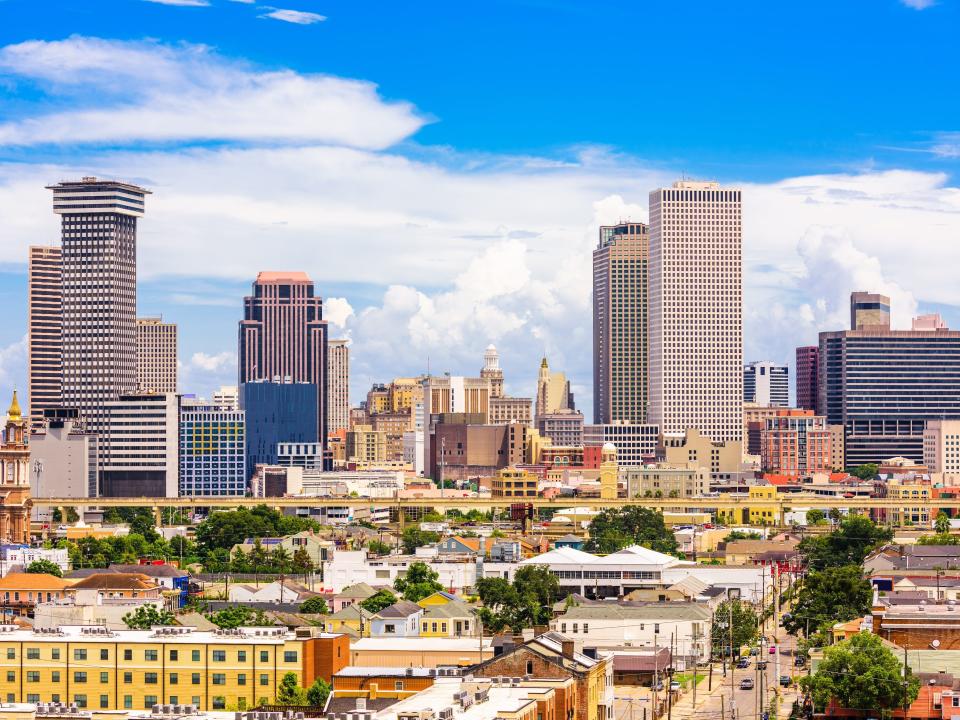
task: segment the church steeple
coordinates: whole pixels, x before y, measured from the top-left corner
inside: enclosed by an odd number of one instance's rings
[[[14,389],[11,404],[8,409],[7,414],[9,420],[22,420],[22,412],[18,400],[17,391]]]

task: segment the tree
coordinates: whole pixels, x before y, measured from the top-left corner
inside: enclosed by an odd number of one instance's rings
[[[783,625],[792,634],[818,631],[822,626],[851,620],[866,613],[872,600],[872,591],[869,583],[864,579],[860,565],[849,565],[840,567],[829,567],[821,571],[809,572],[801,588],[797,591],[795,603],[790,614],[784,616]]]
[[[315,569],[315,565],[310,556],[305,546],[299,546],[294,553],[291,563],[292,569],[298,573],[306,574],[311,572]]]
[[[322,678],[317,678],[307,691],[306,695],[309,704],[315,707],[325,707],[327,700],[331,691],[331,685]]]
[[[307,599],[300,605],[299,610],[300,613],[311,614],[326,614],[330,612],[325,599],[320,596],[316,596]]]
[[[156,626],[166,626],[173,625],[175,621],[174,615],[170,612],[166,610],[158,610],[154,605],[145,605],[139,607],[134,611],[123,616],[122,619],[128,628],[146,630]]]
[[[711,635],[713,639],[714,651],[714,656],[727,656],[731,653],[729,649],[731,638],[730,634],[732,626],[733,635],[732,640],[733,651],[737,652],[741,646],[752,644],[758,635],[758,617],[755,611],[746,603],[738,599],[729,599],[720,603],[714,613]]]
[[[288,551],[279,544],[274,550],[269,553],[269,563],[274,571],[282,573],[289,570],[292,558]]]
[[[369,552],[379,556],[388,555],[392,552],[391,546],[378,540],[371,540],[368,544],[367,548]]]
[[[485,628],[498,633],[508,626],[516,632],[528,627],[547,624],[552,616],[552,606],[559,596],[559,581],[545,566],[524,566],[517,571],[512,583],[503,578],[481,578],[475,583],[483,605],[478,612]]]
[[[397,597],[390,591],[386,589],[382,589],[372,596],[361,602],[360,605],[363,609],[372,614],[376,614],[381,610],[397,602]]]
[[[825,649],[823,658],[817,667],[817,672],[810,677],[801,679],[801,686],[812,695],[816,707],[822,711],[832,698],[845,708],[867,708],[875,710],[891,710],[913,702],[919,694],[919,680],[907,666],[903,677],[904,668],[893,653],[883,645],[880,636],[864,631]]]
[[[249,563],[253,572],[266,572],[268,568],[269,557],[267,552],[264,548],[259,538],[257,538],[254,543],[252,548],[249,553]]]
[[[262,610],[256,610],[240,605],[236,605],[207,615],[206,618],[221,628],[228,629],[246,626],[266,626],[270,624],[265,614]]]
[[[805,538],[798,546],[798,550],[805,555],[809,566],[816,570],[847,565],[861,565],[869,552],[885,542],[889,542],[893,535],[892,530],[878,526],[865,516],[851,515],[841,521],[838,528],[828,535]]]
[[[26,571],[28,573],[53,575],[57,577],[62,577],[62,570],[58,564],[46,559],[40,559],[34,561],[27,566]]]
[[[874,463],[868,463],[857,466],[849,473],[863,480],[869,480],[874,478],[877,476],[879,469],[879,465]]]
[[[229,549],[249,538],[275,537],[288,535],[308,529],[319,530],[321,525],[312,519],[283,514],[265,505],[259,505],[253,508],[240,508],[212,513],[197,526],[195,536],[201,551],[208,553],[218,549]]]
[[[413,554],[416,550],[419,547],[438,542],[440,538],[439,533],[428,531],[422,531],[416,527],[407,527],[404,531],[401,537],[404,552],[408,554]]]
[[[589,528],[590,537],[584,549],[589,552],[611,553],[633,544],[637,544],[662,553],[672,554],[677,552],[678,544],[672,533],[666,527],[661,513],[646,507],[631,506],[624,508],[611,508],[602,510],[591,522]]]
[[[942,535],[948,534],[950,530],[950,518],[942,511],[936,516],[934,528],[937,534]]]
[[[740,540],[745,540],[762,539],[760,533],[754,532],[747,532],[740,530],[733,530],[724,538],[724,542],[728,542]]]
[[[815,508],[807,511],[806,514],[806,525],[818,525],[824,522],[826,519],[825,513],[821,510]]]
[[[248,553],[247,553],[239,547],[237,547],[231,556],[230,563],[230,571],[236,573],[248,573],[252,571],[252,567]]]
[[[412,602],[416,602],[444,588],[438,580],[439,574],[423,562],[415,562],[410,564],[405,574],[396,578],[394,582],[394,589],[401,593],[404,599]]]
[[[948,533],[942,534],[938,533],[933,535],[925,535],[918,538],[917,537],[916,544],[921,545],[960,545],[960,535],[953,535]]]
[[[276,701],[280,705],[308,705],[307,693],[299,684],[296,673],[289,672],[284,674],[278,687]]]

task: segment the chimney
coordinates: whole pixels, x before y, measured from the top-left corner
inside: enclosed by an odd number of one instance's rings
[[[562,656],[566,659],[572,660],[574,656],[574,652],[575,644],[573,640],[563,639],[562,642]]]

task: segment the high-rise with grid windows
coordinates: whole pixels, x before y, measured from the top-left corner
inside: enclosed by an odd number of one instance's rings
[[[30,246],[29,251],[28,290],[28,352],[29,418],[34,428],[42,421],[43,410],[60,406],[62,399],[62,256],[60,246]]]
[[[599,243],[593,254],[593,303],[594,381],[594,423],[601,424],[624,422],[638,424],[645,422],[647,411],[647,345],[648,327],[647,296],[649,236],[647,224],[627,222],[600,228]]]
[[[740,190],[722,188],[715,182],[677,181],[671,188],[653,190],[649,198],[650,241],[649,260],[649,422],[659,425],[663,434],[677,436],[694,427],[715,442],[741,441],[743,432],[742,207]]]
[[[173,323],[164,323],[160,317],[137,318],[137,388],[142,391],[169,393],[177,393],[177,325]]]

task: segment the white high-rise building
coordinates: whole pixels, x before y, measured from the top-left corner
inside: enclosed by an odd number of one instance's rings
[[[217,407],[235,410],[239,408],[239,390],[237,386],[222,386],[212,394],[212,404]]]
[[[717,182],[677,181],[672,187],[653,190],[649,197],[650,242],[649,257],[649,365],[650,411],[648,422],[659,425],[664,434],[677,436],[694,427],[716,442],[741,441],[743,432],[742,409],[743,400],[742,237],[741,190],[721,188]]]
[[[328,351],[327,360],[328,364],[327,381],[327,408],[328,418],[327,423],[328,433],[349,429],[349,351],[348,340],[342,339],[328,340]]]
[[[142,392],[177,393],[177,325],[173,323],[164,323],[160,317],[146,317],[136,319],[137,337],[137,389]]]
[[[743,392],[744,402],[751,403],[765,407],[789,407],[789,373],[787,365],[766,361],[755,361],[745,365],[743,372]]]
[[[29,251],[28,294],[28,353],[29,417],[32,426],[36,428],[42,423],[44,409],[59,407],[62,403],[62,326],[63,318],[62,295],[62,257],[60,247],[44,246],[30,246]]]
[[[179,399],[175,394],[129,393],[105,404],[98,440],[97,466],[100,495],[106,497],[178,497],[179,432]]]

